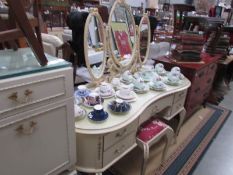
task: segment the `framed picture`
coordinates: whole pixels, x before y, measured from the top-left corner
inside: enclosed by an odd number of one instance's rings
[[[125,55],[133,53],[132,52],[132,44],[130,40],[130,37],[127,24],[123,22],[112,22],[111,26],[112,28],[112,33],[114,37],[116,46],[119,53],[122,57]]]
[[[100,0],[100,5],[103,5],[101,4],[106,5],[111,5],[110,0]]]

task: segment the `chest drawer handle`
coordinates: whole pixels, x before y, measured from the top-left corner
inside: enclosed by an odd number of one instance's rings
[[[38,122],[31,121],[28,128],[27,128],[22,124],[18,126],[15,130],[18,134],[29,135],[33,134],[34,131],[36,127],[37,123]]]
[[[116,134],[116,137],[121,137],[126,133],[127,129],[126,128],[121,132]]]
[[[7,98],[15,102],[18,102],[18,93],[16,92],[14,92]]]
[[[33,91],[29,89],[27,89],[26,91],[25,89],[24,95],[27,97],[31,95],[32,95]]]

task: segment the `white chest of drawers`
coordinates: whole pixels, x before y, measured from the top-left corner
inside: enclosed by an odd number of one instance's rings
[[[65,67],[52,70],[14,77],[0,80],[0,138],[1,142],[0,147],[0,175],[11,175],[15,174],[24,175],[38,175],[57,174],[67,169],[71,169],[76,161],[76,151],[74,125],[74,111],[72,68],[70,67]]]

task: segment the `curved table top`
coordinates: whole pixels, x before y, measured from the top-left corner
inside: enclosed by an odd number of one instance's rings
[[[186,77],[179,86],[171,86],[167,85],[167,90],[165,91],[160,92],[151,90],[148,92],[144,94],[137,94],[137,98],[136,101],[131,103],[131,109],[128,113],[124,115],[120,115],[114,114],[109,111],[107,107],[108,103],[114,99],[115,98],[105,99],[105,100],[103,104],[104,110],[108,112],[109,116],[107,119],[101,122],[96,122],[92,121],[86,117],[84,119],[75,121],[75,129],[76,133],[85,134],[104,134],[106,133],[115,131],[122,128],[126,126],[132,122],[139,117],[142,112],[151,104],[156,101],[157,101],[162,98],[169,95],[186,89],[190,87],[191,83],[190,82]],[[92,109],[90,108],[85,108],[88,114]]]

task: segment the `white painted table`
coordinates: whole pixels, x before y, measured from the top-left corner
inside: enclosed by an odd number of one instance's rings
[[[93,122],[86,117],[85,119],[75,122],[77,147],[77,162],[76,167],[78,171],[93,173],[101,173],[107,169],[130,151],[136,146],[136,133],[139,126],[151,117],[157,115],[167,120],[171,119],[178,114],[180,117],[179,124],[177,128],[177,134],[183,122],[185,114],[184,104],[187,92],[187,90],[191,84],[188,79],[184,79],[181,85],[177,86],[167,86],[167,90],[163,92],[150,91],[145,94],[139,94],[136,102],[131,103],[132,107],[131,111],[125,115],[122,116],[113,114],[107,109],[107,104],[114,98],[105,100],[104,104],[104,108],[109,114],[108,119],[100,123]],[[91,109],[87,109],[88,113]]]

